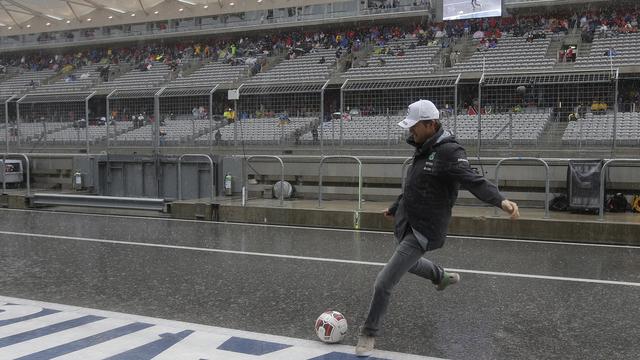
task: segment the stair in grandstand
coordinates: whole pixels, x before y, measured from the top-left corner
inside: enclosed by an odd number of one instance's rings
[[[477,48],[472,44],[472,39],[469,35],[469,37],[464,37],[459,40],[452,50],[455,51],[457,50],[461,52],[458,59],[458,63],[468,61],[475,52]]]
[[[582,57],[586,57],[590,56],[591,52],[592,43],[587,42],[579,41],[577,56],[578,58]]]
[[[275,53],[272,55],[267,57],[267,61],[265,65],[262,67],[261,72],[265,72],[270,70],[276,66],[280,63],[285,59],[286,53],[285,51],[281,51],[281,52],[277,54]]]
[[[374,47],[372,43],[367,43],[362,45],[362,48],[358,51],[353,53],[355,61],[352,60],[352,67],[357,67],[361,63],[366,62],[370,59],[373,54]],[[331,82],[343,82],[342,75],[350,69],[346,67],[346,55],[338,62],[336,71],[331,73]]]
[[[561,121],[549,121],[539,140],[538,145],[539,148],[552,149],[562,148],[562,138],[564,133],[567,126],[567,122]]]
[[[557,61],[558,55],[558,53],[562,47],[565,43],[565,39],[563,38],[559,38],[557,39],[553,39],[549,45],[547,52],[545,55],[546,58],[552,60]]]

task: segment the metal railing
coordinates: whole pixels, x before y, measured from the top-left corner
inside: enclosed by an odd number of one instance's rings
[[[640,163],[640,159],[605,159],[605,163],[603,165],[601,170],[600,181],[599,207],[599,220],[602,221],[604,220],[604,209],[605,195],[605,191],[606,171],[611,164],[616,163]]]
[[[21,157],[25,160],[26,176],[27,193],[27,197],[31,196],[30,172],[30,163],[29,159],[27,155],[22,153],[3,153],[2,157],[3,159],[3,166],[1,170],[3,173],[3,193],[6,193],[6,163],[7,157],[11,156],[16,157]]]
[[[495,183],[496,187],[499,187],[499,170],[502,164],[506,161],[533,161],[541,163],[545,168],[545,208],[544,219],[550,218],[549,211],[549,200],[550,186],[549,171],[549,167],[548,163],[544,160],[540,158],[526,157],[512,157],[508,158],[504,158],[498,161],[496,165],[495,172]],[[497,216],[498,212],[497,207],[494,211],[494,215]]]
[[[215,170],[216,166],[213,160],[210,155],[204,154],[183,154],[178,157],[177,168],[177,176],[178,196],[178,200],[182,200],[182,164],[182,159],[185,157],[197,157],[204,158],[209,161],[210,169],[210,180],[209,184],[210,188],[210,200],[213,202],[215,198],[215,189],[214,185],[215,181]]]
[[[247,194],[246,187],[246,181],[247,177],[246,166],[252,159],[258,158],[262,158],[275,159],[279,161],[281,166],[280,196],[280,200],[279,205],[283,207],[284,191],[284,163],[281,157],[273,155],[252,155],[245,158],[243,165],[242,188],[242,206],[246,206],[246,198]]]
[[[30,204],[34,205],[78,206],[83,207],[120,209],[135,210],[143,210],[165,212],[165,199],[151,198],[119,197],[107,196],[85,195],[54,194],[48,193],[35,193]]]
[[[350,159],[355,160],[358,164],[358,199],[356,211],[359,213],[362,209],[361,210],[362,198],[362,163],[359,157],[354,156],[342,155],[334,155],[330,156],[325,156],[321,157],[319,167],[319,174],[318,197],[318,208],[321,208],[322,204],[322,184],[323,176],[322,169],[325,161],[329,159],[335,159],[339,158],[344,159]]]

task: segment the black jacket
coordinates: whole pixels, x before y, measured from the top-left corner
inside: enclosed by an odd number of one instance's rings
[[[403,192],[389,210],[395,217],[395,237],[400,240],[410,226],[428,239],[428,244],[420,242],[424,249],[428,251],[439,248],[444,244],[451,215],[451,210],[456,201],[460,186],[468,190],[479,199],[489,204],[499,207],[504,198],[499,192],[497,187],[478,174],[470,167],[464,148],[456,141],[454,136],[441,128],[436,134],[420,146],[414,143],[412,138],[407,139],[408,143],[416,147],[412,161],[408,169]]]

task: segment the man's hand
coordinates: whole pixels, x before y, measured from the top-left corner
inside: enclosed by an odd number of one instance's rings
[[[516,203],[509,200],[503,200],[501,204],[501,206],[502,210],[510,214],[511,219],[516,219],[520,217],[518,206]]]
[[[383,209],[383,214],[385,218],[389,219],[393,219],[394,217],[394,215],[390,212],[388,208],[384,210]]]

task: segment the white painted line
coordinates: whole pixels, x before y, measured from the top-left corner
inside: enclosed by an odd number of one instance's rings
[[[133,218],[147,220],[195,223],[202,224],[215,224],[227,226],[255,227],[268,228],[277,228],[334,232],[341,232],[371,234],[393,235],[393,231],[360,230],[352,229],[339,229],[319,227],[292,225],[265,224],[255,223],[230,222],[210,221],[204,222],[200,220],[179,219],[171,218],[153,217],[130,215],[126,216],[120,215],[98,214],[92,214],[50,210],[48,210],[0,209],[0,211],[33,212],[48,214],[74,214],[74,216],[101,217],[105,217],[129,219]],[[496,241],[520,243],[531,243],[540,244],[594,247],[612,248],[633,249],[640,249],[640,245],[636,246],[632,245],[600,244],[556,241],[534,240],[510,238],[490,237],[482,237],[463,235],[452,235],[447,236],[451,238],[477,240]]]
[[[454,238],[474,240],[493,241],[501,242],[524,243],[528,243],[548,245],[576,246],[589,247],[616,248],[640,250],[640,246],[628,245],[603,244],[570,242],[537,240],[519,239],[484,237],[467,236],[449,235],[449,238]]]
[[[148,243],[143,243],[124,241],[64,236],[41,234],[0,231],[0,234],[17,236],[34,237],[49,239],[59,239],[90,242],[101,243],[124,245],[150,247],[219,253],[288,259],[312,261],[338,263],[374,266],[384,266],[386,263],[339,259],[301,256],[293,255],[254,252],[197,247]],[[619,281],[579,278],[551,276],[528,274],[515,273],[493,272],[479,270],[457,269],[447,269],[454,271],[484,275],[552,280],[613,285],[640,287],[640,283]]]
[[[0,296],[0,302],[7,302],[42,307],[62,311],[67,315],[71,314],[77,317],[88,315],[92,315],[115,319],[125,320],[131,322],[141,322],[157,325],[154,327],[166,327],[183,330],[187,329],[215,335],[212,339],[215,341],[218,336],[238,337],[245,338],[254,339],[303,347],[314,352],[319,351],[323,354],[333,351],[349,353],[353,353],[354,349],[353,346],[334,344],[329,345],[316,341],[259,333],[177,321],[109,311],[58,304],[4,296]],[[374,356],[398,360],[445,360],[438,358],[379,350],[375,350]],[[309,331],[313,331],[312,324],[310,324]],[[351,333],[356,329],[350,329]],[[225,354],[233,354],[226,351]],[[184,341],[190,338],[186,337]]]

